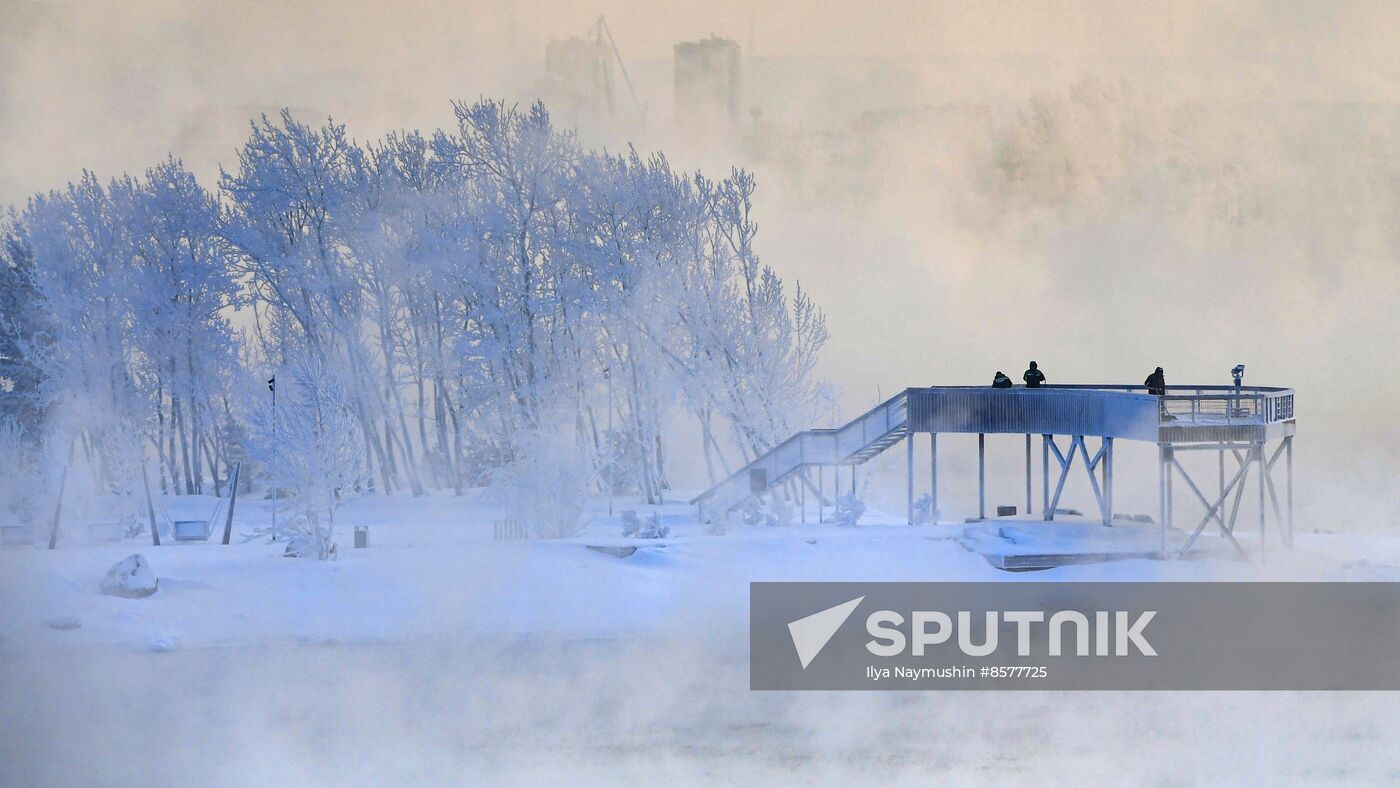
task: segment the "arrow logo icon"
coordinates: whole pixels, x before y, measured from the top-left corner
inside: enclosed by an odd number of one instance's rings
[[[802,667],[804,671],[849,617],[864,598],[862,596],[789,623],[788,627]]]

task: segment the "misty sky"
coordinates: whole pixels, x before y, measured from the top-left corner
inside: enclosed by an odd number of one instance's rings
[[[1240,98],[1394,102],[1400,94],[1400,59],[1391,43],[1400,21],[1400,5],[1392,3],[1202,2],[1118,2],[1114,1],[958,3],[875,0],[862,3],[788,0],[657,3],[645,0],[421,2],[194,2],[151,0],[106,3],[0,0],[0,200],[11,202],[65,182],[86,166],[105,174],[138,169],[171,151],[204,175],[231,156],[247,116],[289,104],[312,116],[332,114],[366,137],[402,126],[436,127],[449,121],[448,100],[489,94],[525,98],[539,72],[547,40],[581,34],[603,13],[643,87],[643,99],[661,112],[670,105],[668,66],[671,44],[715,33],[739,40],[749,57],[833,61],[879,59],[912,63],[907,85],[892,86],[889,102],[904,92],[909,103],[1017,93],[1105,68],[1142,77],[1163,93]],[[1023,66],[1015,72],[976,65],[989,59],[1013,59]],[[798,94],[816,86],[791,85]]]
[[[832,337],[818,371],[838,388],[847,414],[907,385],[985,382],[998,367],[1017,377],[1028,359],[1038,358],[1053,382],[1137,382],[1160,363],[1173,383],[1225,383],[1233,363],[1249,363],[1248,382],[1296,386],[1308,446],[1299,463],[1365,513],[1393,519],[1398,433],[1381,392],[1400,389],[1400,367],[1387,357],[1399,344],[1400,241],[1392,218],[1400,206],[1400,47],[1400,3],[1113,1],[958,3],[871,0],[864,2],[507,2],[47,2],[0,0],[0,204],[60,186],[89,167],[105,178],[142,169],[172,152],[213,188],[221,165],[233,167],[250,118],[287,106],[309,123],[332,115],[362,141],[395,129],[451,126],[450,100],[488,96],[526,102],[536,96],[547,41],[581,34],[605,14],[650,120],[632,136],[600,135],[607,144],[665,149],[678,165],[724,172],[732,162],[758,169],[759,253],[785,278],[798,280],[828,312]],[[780,133],[767,160],[751,161],[749,149],[690,149],[673,133],[671,45],[713,33],[738,40],[745,52],[744,109],[759,108]],[[1092,184],[1060,203],[998,202],[995,137],[1011,139],[1038,99],[1065,108],[1064,143]],[[1128,88],[1109,120],[1076,118],[1071,91],[1087,78]],[[852,132],[868,113],[913,113],[863,137]],[[919,116],[919,107],[971,106],[967,117]],[[1120,152],[1113,145],[1140,137],[1161,150]],[[1118,134],[1119,119],[1144,133]]]

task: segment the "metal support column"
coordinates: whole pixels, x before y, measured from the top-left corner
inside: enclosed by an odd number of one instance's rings
[[[805,502],[806,484],[799,484],[800,521],[800,523],[805,525],[806,521],[806,507]],[[805,477],[807,471],[803,470],[801,473]]]
[[[1225,453],[1223,449],[1219,452],[1218,474],[1220,495],[1223,496],[1225,488]],[[1217,520],[1221,527],[1224,527],[1223,506],[1217,511]]]
[[[985,433],[978,433],[978,469],[979,491],[979,519],[985,519]]]
[[[931,484],[930,524],[937,524],[939,512],[938,501],[937,447],[937,433],[930,433]]]
[[[1105,504],[1108,520],[1107,524],[1111,525],[1114,513],[1113,498],[1113,437],[1105,438],[1104,453],[1103,487]]]
[[[857,492],[856,477],[856,465],[852,464],[850,468],[851,494],[853,498],[855,497]]]
[[[907,524],[912,525],[914,521],[914,447],[915,433],[911,432],[907,435],[906,458],[907,482]]]
[[[1293,547],[1294,529],[1293,484],[1293,436],[1289,436],[1284,439],[1285,443],[1286,465],[1286,495],[1288,546]]]
[[[1049,444],[1051,439],[1051,435],[1042,435],[1042,460],[1043,482],[1043,516],[1046,521],[1051,520],[1049,482]]]
[[[1167,499],[1167,476],[1168,472],[1167,455],[1167,448],[1165,444],[1159,444],[1159,519],[1160,541],[1160,558],[1165,560],[1167,553],[1168,508]]]
[[[1259,469],[1258,495],[1259,519],[1260,555],[1261,561],[1265,558],[1266,546],[1266,502],[1265,498],[1266,492],[1266,476],[1268,472],[1265,462],[1264,451],[1265,444],[1261,441],[1255,447]]]
[[[1026,483],[1026,507],[1025,512],[1029,515],[1032,511],[1033,504],[1032,495],[1032,474],[1033,470],[1032,455],[1032,437],[1028,432],[1025,436]]]
[[[1175,467],[1174,447],[1169,444],[1166,450],[1168,461],[1166,484],[1167,500],[1167,514],[1169,525],[1174,521],[1174,495]]]

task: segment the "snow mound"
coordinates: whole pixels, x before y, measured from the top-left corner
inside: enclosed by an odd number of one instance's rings
[[[146,559],[141,554],[133,554],[114,565],[101,582],[101,591],[109,595],[130,598],[143,598],[154,594],[158,588],[158,579]]]
[[[81,623],[80,619],[74,616],[60,616],[47,619],[45,623],[50,627],[57,630],[71,630],[81,628]]]

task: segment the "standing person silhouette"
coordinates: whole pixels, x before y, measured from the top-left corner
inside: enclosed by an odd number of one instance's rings
[[[1144,384],[1147,388],[1149,394],[1163,397],[1166,393],[1166,387],[1163,368],[1159,366],[1145,379]]]
[[[1037,388],[1046,382],[1045,375],[1038,369],[1037,362],[1029,361],[1029,367],[1022,376],[1027,388]]]

